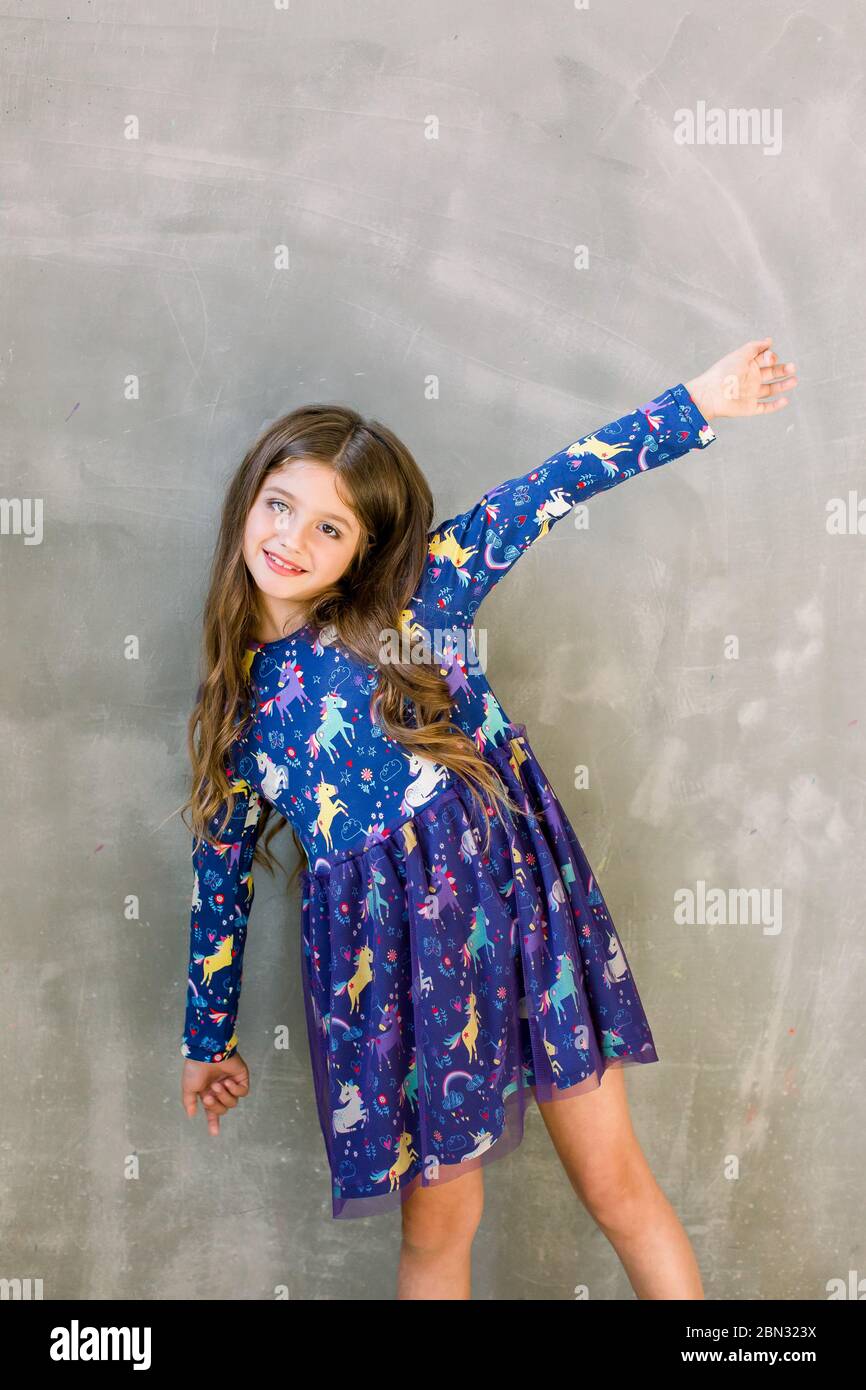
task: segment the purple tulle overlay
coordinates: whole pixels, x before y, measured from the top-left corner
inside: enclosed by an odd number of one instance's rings
[[[365,1216],[397,1208],[415,1190],[455,1179],[510,1153],[523,1139],[526,1103],[566,1100],[598,1088],[606,1069],[659,1059],[621,941],[576,835],[529,744],[524,725],[512,723],[506,743],[485,749],[521,814],[484,809],[477,792],[457,780],[389,834],[366,849],[304,869],[301,944],[304,997],[316,1103],[331,1175],[332,1214],[336,1218]]]

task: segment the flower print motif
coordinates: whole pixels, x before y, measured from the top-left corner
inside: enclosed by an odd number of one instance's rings
[[[450,955],[446,955],[441,960],[439,966],[439,973],[446,978],[452,979],[456,977],[457,971],[453,960]]]
[[[374,775],[372,769],[368,767],[361,769],[360,775],[362,782],[368,783],[372,781]]]

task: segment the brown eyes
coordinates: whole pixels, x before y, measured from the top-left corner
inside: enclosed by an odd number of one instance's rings
[[[273,508],[274,506],[281,507],[288,509],[288,505],[283,499],[277,498],[270,498],[265,500],[267,508]],[[329,538],[336,539],[341,539],[342,533],[337,530],[330,523],[324,522],[323,525],[328,527],[331,534]]]

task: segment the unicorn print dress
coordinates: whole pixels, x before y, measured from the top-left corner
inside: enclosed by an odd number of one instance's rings
[[[401,623],[406,648],[437,659],[453,701],[451,716],[500,775],[520,814],[497,815],[464,780],[386,737],[370,712],[379,671],[343,647],[333,631],[302,627],[287,637],[248,648],[251,727],[234,745],[228,770],[236,804],[217,846],[193,843],[194,880],[183,1056],[209,1062],[229,1057],[239,1044],[236,1027],[244,950],[253,898],[253,859],[262,807],[269,801],[294,827],[305,849],[299,943],[313,1088],[331,1176],[331,1208],[335,1219],[395,1209],[415,1188],[451,1180],[512,1151],[522,1138],[526,1099],[556,1100],[596,1089],[606,1068],[659,1060],[635,981],[597,880],[521,724],[510,720],[486,678],[476,648],[476,616],[485,597],[535,540],[592,495],[712,442],[716,436],[681,383],[644,405],[563,448],[525,475],[503,483],[429,535],[428,563]]]

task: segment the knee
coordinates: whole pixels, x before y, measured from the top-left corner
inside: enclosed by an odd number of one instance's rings
[[[418,1254],[433,1255],[471,1246],[482,1217],[484,1200],[481,1172],[448,1181],[440,1187],[419,1187],[402,1206],[402,1239],[405,1246]]]
[[[607,1167],[585,1178],[580,1187],[581,1200],[599,1227],[608,1232],[629,1229],[644,1208],[656,1183],[642,1155],[616,1161]]]

